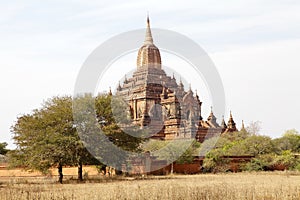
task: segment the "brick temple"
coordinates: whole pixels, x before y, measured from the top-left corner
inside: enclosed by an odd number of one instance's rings
[[[179,138],[195,138],[202,143],[208,135],[220,134],[237,131],[236,125],[234,121],[231,112],[227,124],[223,118],[221,124],[217,124],[217,119],[212,110],[206,121],[201,114],[202,103],[198,95],[192,91],[190,86],[186,91],[181,80],[177,81],[174,76],[168,76],[162,68],[160,51],[154,44],[150,26],[149,18],[147,18],[147,25],[144,42],[138,52],[136,64],[137,68],[133,73],[132,77],[125,77],[124,81],[118,85],[116,95],[123,98],[128,103],[128,116],[130,117],[132,125],[139,126],[146,129],[152,129],[153,134],[152,138],[167,140]]]

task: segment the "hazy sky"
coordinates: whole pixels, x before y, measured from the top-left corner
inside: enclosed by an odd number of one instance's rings
[[[81,66],[89,54],[100,44],[113,36],[129,30],[144,28],[147,11],[149,11],[152,27],[172,30],[183,34],[195,41],[205,49],[215,64],[221,76],[225,89],[227,110],[226,119],[230,108],[233,112],[234,118],[239,127],[243,118],[248,125],[252,121],[262,121],[262,133],[274,137],[280,136],[285,130],[295,128],[299,130],[300,93],[298,77],[300,70],[300,2],[296,0],[236,0],[220,1],[213,0],[201,1],[137,1],[92,1],[76,0],[72,1],[56,0],[32,1],[34,0],[18,1],[1,1],[0,14],[0,88],[1,95],[0,114],[0,142],[8,142],[10,147],[14,147],[11,139],[10,128],[18,115],[28,113],[32,110],[39,107],[44,100],[56,95],[72,94],[77,74]],[[206,119],[210,106],[206,101],[205,90],[202,98],[200,90],[200,97],[204,102],[204,116]],[[128,58],[136,59],[134,53],[124,61],[129,63]],[[128,69],[134,69],[135,59]],[[169,55],[162,57],[163,63]],[[172,65],[172,60],[167,64]],[[219,122],[221,116],[217,116]]]

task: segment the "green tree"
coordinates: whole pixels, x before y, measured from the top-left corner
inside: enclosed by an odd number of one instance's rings
[[[225,172],[229,170],[230,170],[229,161],[229,160],[224,158],[223,156],[225,155],[223,150],[219,148],[215,148],[217,149],[213,149],[207,153],[204,160],[203,161],[203,168],[204,172],[214,172],[212,173],[221,172]]]
[[[300,152],[300,134],[294,129],[290,129],[292,130],[287,130],[282,136],[282,137],[274,139],[273,142],[273,143],[276,148],[275,150],[277,154],[281,154],[282,151],[291,150],[291,151],[296,153]]]
[[[245,139],[251,135],[246,131],[244,130],[241,131],[229,132],[221,135],[222,138],[225,138],[231,141],[241,141]]]
[[[6,148],[8,144],[6,142],[2,142],[1,144],[0,142],[0,153],[1,155],[5,155],[9,150]]]
[[[297,162],[297,160],[293,154],[291,150],[284,150],[286,151],[282,151],[280,155],[276,155],[273,161],[273,165],[277,166],[280,165],[284,167],[286,169],[292,169],[296,166]]]
[[[252,135],[244,140],[242,144],[242,145],[245,149],[245,153],[246,153],[249,155],[258,156],[256,155],[271,153],[274,149],[272,141],[270,137],[266,136],[264,136]]]
[[[249,171],[264,171],[268,170],[272,166],[275,156],[275,155],[271,153],[272,154],[267,154],[259,155],[256,157],[251,159],[251,161],[245,164],[247,165],[244,166],[244,170]]]
[[[158,157],[159,159],[166,160],[170,163],[171,163],[171,175],[173,172],[174,162],[183,163],[190,163],[194,160],[194,155],[198,152],[197,150],[199,149],[200,145],[199,143],[193,140],[187,139],[182,139],[180,140],[174,140],[170,141],[164,140],[150,140],[144,143],[142,147],[143,151],[147,152],[148,151],[152,153],[153,155]]]
[[[38,170],[44,173],[47,173],[50,167],[57,167],[59,175],[59,182],[62,183],[63,177],[62,167],[67,165],[70,166],[78,165],[78,179],[82,180],[82,162],[88,162],[87,158],[91,159],[91,157],[81,142],[73,123],[72,104],[72,98],[67,96],[63,97],[55,97],[44,102],[41,109],[35,109],[31,114],[27,114],[19,117],[16,122],[12,127],[13,138],[17,145],[17,149],[10,154],[12,166],[20,165],[29,169]]]
[[[193,141],[189,148],[175,161],[178,163],[192,163],[194,159],[195,156],[199,156],[200,149],[201,147],[201,143],[200,143],[195,140],[196,141]]]
[[[125,120],[126,121],[120,119],[126,118],[127,114],[125,111],[127,106],[124,102],[119,99],[108,94],[100,94],[95,98],[90,94],[84,94],[86,95],[79,96],[74,99],[74,106],[73,106],[75,117],[75,125],[83,141],[88,149],[95,155],[97,159],[102,161],[104,164],[108,164],[116,168],[120,169],[122,164],[125,162],[128,156],[126,152],[141,152],[140,144],[147,139],[144,136],[146,132],[138,127],[133,126]]]

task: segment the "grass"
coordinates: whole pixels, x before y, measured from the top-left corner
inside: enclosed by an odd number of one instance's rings
[[[127,178],[116,178],[111,180],[100,178],[86,181],[85,183],[76,183],[73,181],[66,181],[66,184],[58,184],[55,179],[47,177],[35,178],[5,178],[0,180],[0,199],[5,199],[9,200],[14,199],[74,199],[150,199],[217,199],[259,199],[270,200],[276,199],[280,200],[291,199],[300,199],[300,174],[292,172],[263,172],[261,173],[240,173],[218,174],[182,175],[165,176],[161,177],[149,176],[143,179]]]

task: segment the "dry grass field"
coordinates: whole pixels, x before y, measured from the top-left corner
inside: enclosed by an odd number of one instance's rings
[[[66,180],[63,185],[56,183],[56,177],[21,177],[1,177],[0,184],[0,199],[5,199],[9,200],[14,199],[18,200],[27,199],[63,199],[67,200],[72,199],[84,199],[88,200],[95,199],[172,199],[232,199],[236,200],[241,199],[261,199],[268,200],[275,199],[279,200],[292,199],[300,200],[300,174],[292,172],[271,172],[269,173],[264,172],[260,173],[241,173],[189,175],[149,176],[145,178],[115,178],[111,179],[98,177],[88,180],[84,183],[77,183],[73,180]]]

